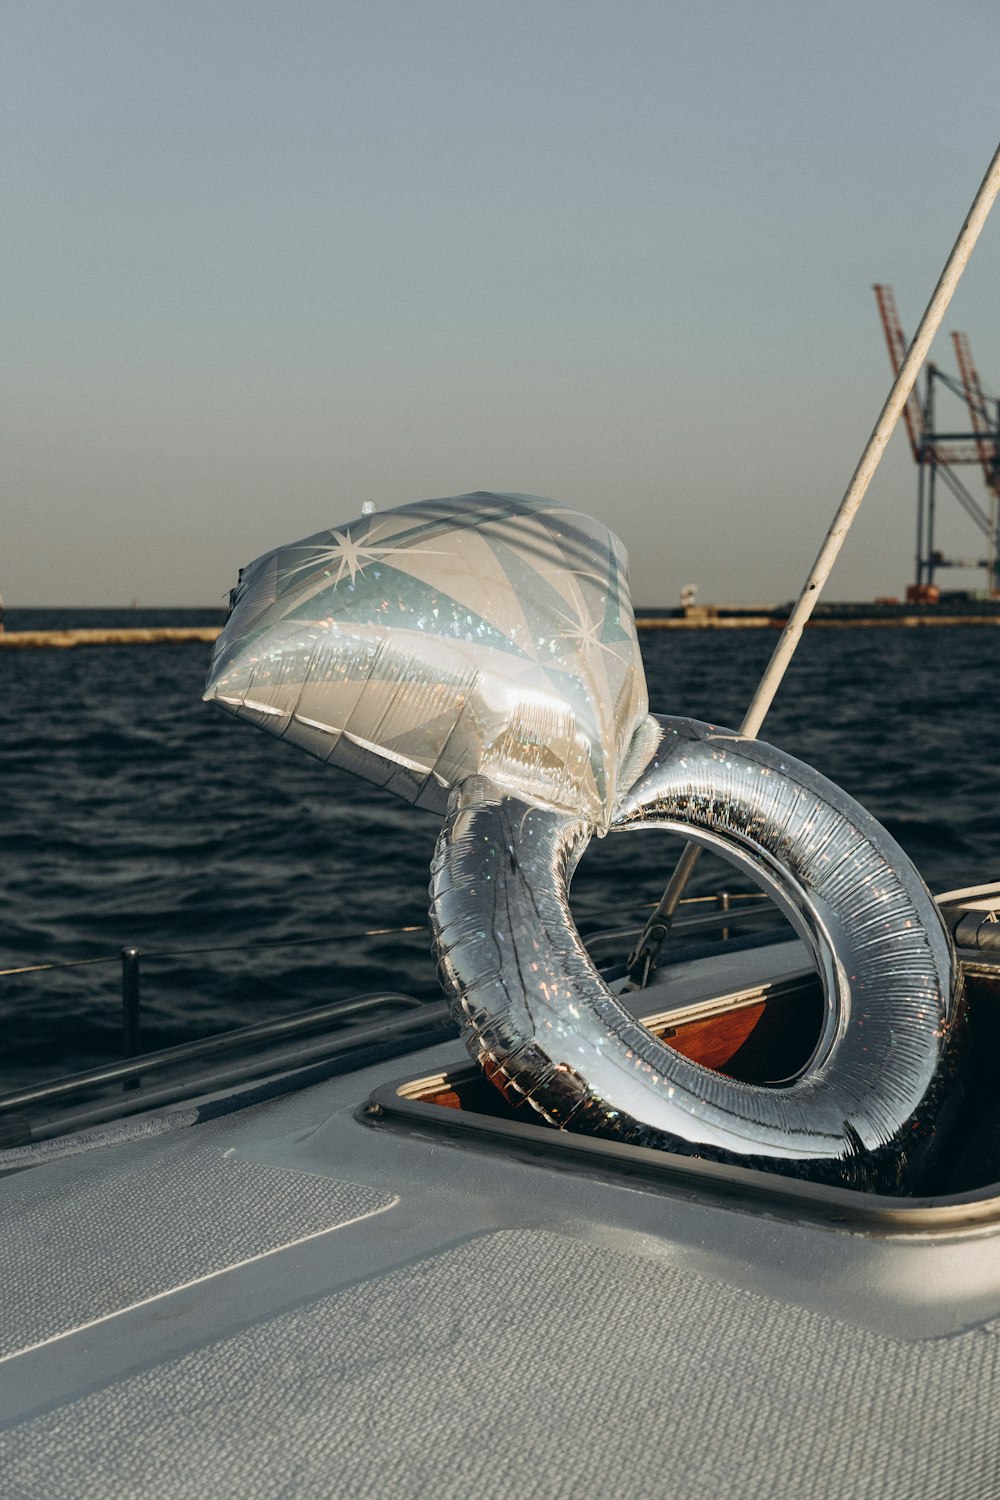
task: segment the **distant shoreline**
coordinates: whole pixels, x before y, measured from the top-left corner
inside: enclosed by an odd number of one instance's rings
[[[60,649],[102,646],[214,643],[223,628],[220,624],[194,626],[160,626],[140,628],[69,628],[65,629],[0,631],[0,649]],[[1000,626],[1000,612],[975,614],[903,614],[827,616],[814,617],[807,625],[808,629],[919,628],[974,626]],[[636,627],[641,630],[682,630],[783,629],[788,616],[754,615],[709,615],[697,616],[636,616]]]
[[[1000,612],[993,614],[925,614],[820,616],[809,619],[805,629],[910,628],[924,628],[970,626],[1000,626]],[[784,629],[788,616],[717,615],[700,618],[678,617],[636,617],[636,624],[639,629],[716,630],[721,629]]]
[[[0,649],[69,648],[80,646],[97,646],[206,643],[213,643],[221,632],[222,626],[196,626],[192,627],[108,628],[23,631],[0,631]]]

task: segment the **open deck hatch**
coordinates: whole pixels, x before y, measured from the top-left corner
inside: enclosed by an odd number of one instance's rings
[[[474,1064],[401,1080],[375,1089],[361,1112],[369,1123],[446,1133],[454,1142],[556,1162],[587,1173],[641,1180],[643,1186],[693,1190],[734,1203],[859,1229],[899,1232],[953,1231],[1000,1220],[1000,1099],[995,1082],[1000,1073],[1000,967],[971,954],[963,956],[970,1032],[963,1101],[941,1158],[916,1195],[892,1197],[826,1186],[776,1174],[606,1140],[553,1128],[527,1103],[510,1104]],[[780,1087],[796,1075],[808,1060],[820,1025],[822,999],[817,975],[806,971],[669,1010],[639,1011],[639,1019],[653,1032],[692,1060],[744,1081]]]

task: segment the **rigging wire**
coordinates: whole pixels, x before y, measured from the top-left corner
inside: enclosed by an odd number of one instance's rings
[[[1000,149],[998,145],[912,342],[903,361],[823,543],[754,694],[739,731],[746,738],[756,738],[857,513],[891,435],[906,405],[934,338],[1000,188]],[[662,896],[626,963],[632,988],[643,988],[654,970],[679,902],[701,852],[699,844],[687,843]]]

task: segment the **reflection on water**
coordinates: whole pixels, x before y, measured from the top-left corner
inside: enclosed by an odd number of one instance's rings
[[[5,852],[0,968],[116,954],[125,942],[147,950],[235,947],[235,951],[144,961],[144,1046],[160,1046],[377,986],[435,997],[436,981],[424,933],[244,954],[239,945],[422,923],[437,820],[232,720],[199,701],[209,650],[198,645],[5,652],[0,657]],[[988,626],[929,630],[810,630],[772,710],[763,736],[814,765],[867,805],[908,851],[934,890],[1000,875],[1000,770],[992,753],[994,683],[1000,634]],[[0,1011],[5,1039],[0,1086],[37,1073],[89,1066],[117,1054],[118,967],[112,965],[0,979]],[[644,632],[640,634],[653,709],[737,725],[776,640],[772,631]],[[584,929],[625,921],[660,894],[677,842],[650,835],[594,842],[575,879],[574,908]],[[738,886],[718,865],[704,859],[694,889]],[[134,612],[83,620],[74,611],[73,624],[147,624]],[[159,612],[162,623],[201,623],[207,612]],[[22,612],[11,629],[69,623]]]

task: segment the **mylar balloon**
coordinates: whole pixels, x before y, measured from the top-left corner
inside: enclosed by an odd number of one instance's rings
[[[647,712],[645,681],[629,598],[624,548],[606,526],[552,501],[525,495],[480,493],[413,504],[363,516],[267,554],[243,570],[228,622],[218,642],[205,696],[323,759],[390,788],[410,802],[444,812],[450,789],[477,772],[502,790],[540,805],[582,813],[601,832],[608,826],[625,756]]]
[[[205,696],[313,753],[447,815],[433,863],[431,926],[443,981],[469,1050],[510,1100],[524,1102],[554,1126],[846,1184],[899,1190],[934,1156],[945,1106],[954,1101],[963,1008],[961,972],[934,902],[902,850],[865,810],[811,769],[766,745],[692,721],[649,717],[621,544],[603,525],[553,502],[528,496],[479,494],[416,504],[358,519],[265,555],[242,573]],[[566,893],[572,869],[593,833],[659,826],[724,852],[771,892],[814,954],[827,1010],[813,1055],[800,1075],[777,1088],[744,1084],[690,1062],[647,1030],[606,986],[575,930]]]

